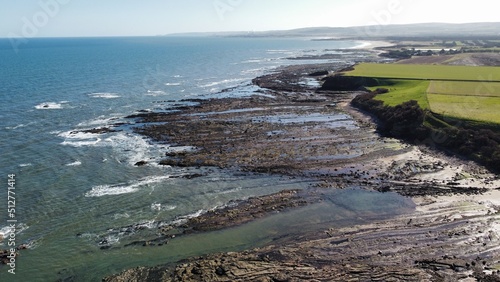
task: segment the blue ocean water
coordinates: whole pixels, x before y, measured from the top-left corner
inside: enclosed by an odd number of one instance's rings
[[[31,39],[15,53],[7,39],[0,40],[0,150],[1,154],[0,175],[4,187],[0,192],[0,236],[4,237],[0,249],[6,249],[11,230],[7,221],[7,182],[9,174],[15,174],[16,245],[27,244],[30,249],[22,251],[16,262],[16,275],[7,274],[8,266],[0,266],[0,281],[48,281],[68,278],[86,281],[99,280],[104,275],[138,265],[154,265],[214,251],[237,250],[265,243],[277,232],[271,226],[278,226],[271,218],[266,233],[260,228],[241,227],[230,231],[185,237],[164,248],[123,248],[121,242],[138,238],[113,231],[123,226],[142,224],[154,233],[158,221],[168,222],[225,204],[231,200],[272,193],[287,188],[305,188],[308,181],[290,180],[284,177],[256,175],[234,175],[220,169],[202,169],[203,178],[187,179],[176,177],[200,171],[193,169],[168,168],[152,165],[137,168],[134,163],[144,160],[159,160],[169,144],[153,144],[148,140],[129,131],[98,134],[83,133],[79,131],[127,121],[123,118],[140,110],[165,110],[169,104],[183,99],[251,95],[255,89],[250,80],[279,66],[299,63],[286,59],[295,56],[321,54],[327,49],[350,48],[360,43],[349,41],[312,41],[304,39],[188,38],[162,37],[138,38],[97,38]],[[117,247],[103,252],[98,246],[103,239]],[[234,90],[220,94],[226,87]],[[282,218],[280,222],[293,222]],[[395,198],[396,205],[402,203]]]

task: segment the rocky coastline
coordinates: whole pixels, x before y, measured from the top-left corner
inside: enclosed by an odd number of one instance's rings
[[[186,101],[192,105],[182,105],[170,112],[142,112],[128,117],[136,123],[135,131],[157,142],[167,142],[175,145],[177,149],[165,152],[161,165],[187,167],[209,166],[232,170],[312,178],[318,180],[314,188],[303,190],[286,190],[276,194],[229,203],[226,207],[208,212],[185,222],[173,234],[169,226],[162,236],[173,236],[224,229],[247,223],[277,212],[285,212],[321,201],[321,191],[354,187],[382,192],[395,192],[411,198],[416,204],[416,210],[412,213],[373,223],[341,228],[326,225],[323,231],[281,241],[268,246],[243,252],[214,254],[193,258],[171,265],[135,268],[103,279],[103,281],[500,281],[500,179],[479,165],[420,146],[410,145],[395,139],[379,136],[373,118],[350,105],[351,99],[363,92],[332,90],[303,82],[320,80],[349,66],[344,64],[318,64],[286,67],[276,72],[254,79],[253,83],[262,89],[247,98],[227,98]]]

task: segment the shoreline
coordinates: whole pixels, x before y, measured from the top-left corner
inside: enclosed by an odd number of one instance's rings
[[[377,48],[381,48],[394,46],[395,44],[392,43],[387,41],[378,41],[367,40],[363,40],[359,41],[356,42],[360,42],[360,45],[358,46],[352,47],[348,49],[367,49],[373,51],[378,51]]]
[[[216,166],[229,169],[317,178],[321,183],[316,189],[338,189],[352,185],[383,192],[393,191],[413,199],[417,206],[415,212],[390,219],[346,228],[324,227],[324,231],[245,252],[214,254],[187,260],[174,265],[133,269],[105,278],[105,281],[123,281],[151,279],[158,281],[286,281],[297,279],[328,279],[335,281],[350,279],[373,279],[408,281],[428,281],[442,277],[459,281],[471,278],[495,279],[500,268],[500,256],[496,253],[500,240],[500,229],[497,223],[500,218],[499,200],[489,201],[489,197],[499,197],[500,180],[479,166],[429,150],[377,135],[371,118],[349,105],[356,92],[317,92],[314,88],[296,85],[304,73],[314,73],[327,65],[285,67],[279,72],[254,79],[254,83],[265,89],[266,97],[256,96],[247,99],[229,98],[198,101],[197,106],[185,107],[176,113],[164,114],[146,113],[130,117],[147,126],[137,132],[156,141],[165,141],[163,136],[169,136],[169,141],[179,145],[199,148],[193,152],[178,152],[167,156],[162,164],[174,166]],[[252,201],[243,201],[233,208],[214,211],[187,224],[213,222],[199,229],[226,228],[234,225],[224,224],[230,218],[242,224],[254,219],[234,211],[245,205],[253,206]],[[328,118],[341,113],[349,115],[355,123],[332,128]],[[285,193],[277,199],[279,203],[296,194]],[[276,211],[262,207],[262,216]],[[147,125],[167,121],[169,126]],[[307,204],[307,198],[296,198],[297,202]],[[293,204],[282,208],[282,212],[295,208]],[[466,174],[470,176],[457,180],[457,174]],[[344,160],[332,157],[347,154]],[[340,117],[335,122],[350,121]],[[295,148],[292,156],[287,148]],[[340,66],[330,66],[330,71]]]

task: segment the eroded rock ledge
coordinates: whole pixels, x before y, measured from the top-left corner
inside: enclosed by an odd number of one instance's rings
[[[494,189],[498,179],[475,165],[378,136],[370,119],[349,107],[349,103],[356,93],[332,91],[318,92],[313,88],[299,84],[301,76],[322,71],[317,68],[295,67],[253,81],[259,85],[273,89],[244,99],[219,99],[196,101],[197,105],[183,107],[171,113],[145,113],[134,116],[141,125],[136,131],[158,141],[195,149],[166,153],[162,164],[177,166],[214,166],[260,172],[312,177],[321,180],[317,189],[335,189],[354,186],[386,192],[394,191],[417,200],[417,209],[415,213],[390,220],[347,228],[326,227],[324,232],[281,241],[269,246],[244,252],[216,254],[189,259],[173,265],[128,270],[118,275],[107,277],[103,281],[499,281],[500,259],[500,203],[490,200],[499,198],[499,191]],[[285,191],[280,194],[251,199],[223,209],[212,211],[187,223],[186,230],[201,231],[219,229],[241,224],[279,209],[284,210],[306,204],[314,197],[314,193],[291,191]],[[266,199],[270,205],[262,204]]]
[[[445,205],[441,202],[430,202],[425,199],[419,214],[406,216],[393,220],[347,228],[331,228],[320,234],[315,234],[294,243],[278,244],[245,252],[218,254],[194,258],[180,262],[175,266],[161,266],[153,268],[137,268],[112,277],[106,278],[105,281],[500,281],[498,270],[500,266],[500,235],[499,231],[500,207],[492,205],[482,205],[465,200]],[[464,205],[468,211],[464,214]]]

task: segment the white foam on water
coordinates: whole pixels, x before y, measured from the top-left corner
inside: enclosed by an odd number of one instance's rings
[[[40,104],[39,104],[35,106],[36,109],[43,110],[50,110],[59,109],[63,109],[63,104],[65,103],[58,102],[60,103],[54,102],[45,102]]]
[[[150,205],[151,210],[154,211],[171,211],[176,209],[178,207],[174,205],[164,205],[160,203],[155,202]]]
[[[135,228],[140,229],[145,229],[143,228],[150,229],[157,228],[158,224],[156,221],[152,220],[144,222],[143,222],[136,225],[135,224]]]
[[[26,124],[21,124],[14,126],[9,126],[5,127],[5,129],[10,130],[14,130],[20,128],[26,127],[35,123],[36,122],[30,122]]]
[[[258,75],[263,73],[272,69],[274,69],[274,67],[263,67],[261,68],[249,69],[241,71],[241,74],[246,75]]]
[[[40,246],[40,242],[36,240],[32,240],[34,241],[31,241],[26,244],[25,245],[26,248],[31,250],[35,249]]]
[[[124,186],[102,185],[98,185],[100,186],[96,186],[92,187],[91,191],[89,191],[85,193],[85,197],[100,197],[110,195],[118,195],[132,193],[138,191],[138,187],[128,186]]]
[[[144,137],[133,134],[129,134],[121,132],[120,133],[114,134],[109,137],[104,139],[102,143],[103,146],[111,146],[113,149],[126,156],[127,161],[130,165],[134,165],[138,162],[143,161],[149,161],[155,158],[159,157],[157,152],[164,150],[165,146],[150,143]]]
[[[59,137],[64,138],[62,145],[77,147],[110,147],[117,153],[116,156],[124,156],[127,163],[132,166],[141,161],[146,161],[149,163],[154,164],[153,160],[160,157],[157,152],[161,150],[165,150],[166,145],[152,144],[144,137],[134,134],[125,132],[105,133],[99,134],[82,132],[80,131],[73,130],[64,132],[58,134]]]
[[[67,139],[75,139],[80,140],[91,139],[95,138],[96,135],[100,135],[91,133],[83,132],[75,130],[70,130],[72,131],[67,131],[58,133],[58,136]]]
[[[207,77],[205,78],[195,78],[194,81],[199,81],[212,80],[218,78],[216,77]]]
[[[82,165],[82,162],[78,160],[77,161],[70,163],[66,164],[66,166],[71,167],[79,166]]]
[[[101,185],[95,186],[89,191],[85,193],[85,197],[98,197],[116,195],[127,194],[134,193],[140,190],[142,187],[163,182],[164,181],[171,178],[171,176],[152,176],[150,177],[146,177],[139,180],[128,183],[124,183],[113,185]]]
[[[7,239],[7,238],[14,230],[9,226],[5,226],[0,228],[0,242]],[[15,234],[19,234],[29,228],[29,226],[25,224],[21,223],[20,223],[15,226]]]
[[[166,93],[165,91],[157,90],[148,90],[146,95],[149,96],[155,96],[153,97],[158,96],[165,95]]]
[[[202,209],[190,214],[183,216],[178,217],[178,218],[170,223],[173,225],[180,225],[188,221],[189,219],[198,217],[200,216],[206,212],[206,211]]]
[[[96,145],[102,140],[99,138],[97,138],[93,140],[89,140],[71,141],[64,141],[60,144],[64,145],[67,145],[75,147],[79,147],[92,146]]]
[[[58,136],[64,138],[65,140],[60,144],[64,145],[76,147],[92,146],[96,146],[100,143],[102,139],[96,136],[101,136],[97,134],[96,134],[80,132],[76,131],[67,131],[65,132],[59,133]]]
[[[119,236],[114,235],[110,235],[108,236],[104,239],[102,240],[106,242],[105,246],[106,245],[113,245],[119,243],[120,239]]]
[[[166,86],[179,86],[182,84],[180,83],[165,83]]]
[[[97,98],[112,99],[120,98],[121,96],[117,93],[103,92],[101,92],[97,93],[91,93],[87,95],[93,98]]]
[[[102,115],[94,119],[87,121],[81,122],[76,126],[81,127],[92,127],[106,125],[112,124],[112,123],[117,121],[118,118],[116,117],[111,117]]]
[[[2,242],[4,240],[11,234],[12,230],[9,226],[5,226],[5,227],[0,228],[0,242]]]
[[[213,82],[202,85],[199,85],[199,87],[206,88],[208,88],[224,84],[226,84],[238,82],[244,81],[250,79],[244,78],[236,78],[234,79],[227,79],[220,81]]]
[[[159,203],[152,203],[150,207],[152,209],[150,210],[157,211],[161,211],[162,207],[161,209],[161,204]]]
[[[265,61],[265,59],[251,59],[247,60],[241,62],[243,63],[260,63]]]
[[[171,211],[177,209],[177,206],[175,205],[167,205],[165,206],[166,205],[162,206],[162,210],[167,211]]]

